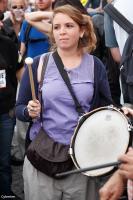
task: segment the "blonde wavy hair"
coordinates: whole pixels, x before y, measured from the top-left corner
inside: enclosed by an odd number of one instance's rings
[[[87,15],[83,15],[79,10],[74,7],[70,5],[66,5],[58,7],[53,10],[53,18],[54,20],[55,15],[59,13],[61,13],[69,16],[74,21],[79,25],[80,29],[82,29],[84,30],[84,34],[82,38],[79,38],[79,40],[78,49],[82,49],[86,51],[91,52],[95,49],[96,45],[96,38],[94,30],[93,25],[91,18]],[[50,39],[52,44],[52,49],[56,49],[56,46],[55,41],[53,35],[53,24],[52,26],[52,30],[50,35]]]

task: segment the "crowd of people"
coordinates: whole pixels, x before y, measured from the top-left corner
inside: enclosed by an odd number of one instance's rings
[[[133,21],[133,14],[131,11],[131,1],[113,0],[40,0],[36,0],[32,3],[25,0],[0,0],[0,98],[1,102],[0,111],[0,199],[4,195],[11,199],[20,199],[11,191],[12,178],[11,165],[11,161],[20,162],[23,166],[24,195],[25,200],[58,200],[60,199],[65,200],[69,199],[78,200],[117,200],[120,198],[133,200],[133,150],[131,146],[124,155],[120,155],[118,159],[121,163],[116,170],[106,176],[90,177],[82,174],[71,174],[58,180],[52,173],[53,171],[57,172],[58,167],[61,173],[65,170],[60,165],[70,165],[70,170],[75,168],[70,159],[67,149],[70,145],[72,136],[77,125],[80,117],[84,114],[98,108],[110,105],[121,108],[125,115],[132,118],[133,114],[132,106],[133,102],[123,100],[123,86],[119,66],[122,57],[123,51],[128,35],[111,17],[104,9],[107,4],[111,4],[116,8],[132,23]],[[33,78],[36,98],[33,100],[33,84],[31,87],[31,73],[29,77],[29,65],[32,65]],[[33,59],[33,63],[25,64],[25,58],[29,57]],[[127,188],[127,195],[124,188]],[[57,148],[61,148],[60,152]]]

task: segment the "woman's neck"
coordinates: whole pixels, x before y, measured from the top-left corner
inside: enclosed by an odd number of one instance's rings
[[[64,51],[66,50],[62,50],[58,48],[57,47],[58,55],[59,53],[60,57],[71,58],[79,56],[78,57],[81,55],[82,55],[82,51],[80,50],[76,50],[78,49],[74,50],[76,49],[70,50],[68,50]]]
[[[20,33],[21,23],[16,23],[12,25],[14,26],[13,27],[16,34],[18,37],[19,31]]]
[[[12,21],[14,31],[18,37],[18,33],[19,34],[22,22],[19,22],[14,19],[13,16],[10,16],[10,20]]]
[[[68,68],[73,68],[79,65],[80,65],[82,59],[82,55],[83,55],[82,51],[63,51],[59,49],[57,49],[58,53],[61,58],[64,65],[65,66]]]

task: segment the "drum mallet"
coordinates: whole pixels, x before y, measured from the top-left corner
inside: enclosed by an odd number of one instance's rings
[[[25,62],[28,67],[29,72],[30,84],[31,88],[32,98],[34,100],[36,100],[35,88],[34,83],[33,77],[32,66],[31,66],[33,62],[33,59],[31,57],[27,57],[25,60]]]
[[[72,174],[82,173],[83,172],[95,170],[104,168],[114,166],[114,167],[118,167],[121,163],[121,161],[116,161],[118,162],[115,162],[104,164],[99,165],[95,166],[89,167],[78,169],[76,169],[60,173],[58,173],[54,176],[59,177],[60,177]]]

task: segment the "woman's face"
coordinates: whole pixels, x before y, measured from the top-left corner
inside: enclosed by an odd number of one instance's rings
[[[79,25],[71,18],[67,15],[61,13],[57,13],[54,17],[53,22],[53,34],[57,47],[63,50],[71,50],[78,47],[79,38],[83,35],[82,31],[80,29]]]
[[[24,12],[26,7],[25,2],[24,0],[11,0],[11,12],[13,16],[16,21],[22,22],[24,18]]]

